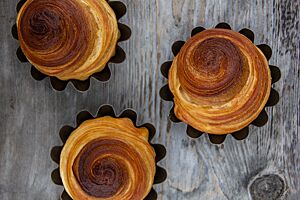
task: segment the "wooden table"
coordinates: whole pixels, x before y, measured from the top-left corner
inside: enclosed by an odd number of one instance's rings
[[[95,114],[101,104],[112,104],[118,114],[127,107],[137,111],[139,124],[149,122],[155,125],[157,130],[154,142],[164,144],[167,149],[167,157],[159,164],[168,170],[168,178],[164,183],[156,186],[159,199],[181,200],[185,199],[192,200],[239,200],[250,199],[249,186],[253,181],[262,176],[254,190],[268,190],[270,195],[274,195],[271,191],[278,189],[283,194],[282,199],[300,200],[300,99],[299,67],[300,41],[300,4],[299,0],[136,0],[123,0],[127,5],[128,12],[120,21],[129,25],[133,33],[129,40],[120,44],[127,54],[127,59],[123,63],[110,66],[112,73],[110,81],[105,83],[92,80],[90,89],[86,92],[78,92],[70,84],[62,93],[53,90],[48,79],[38,82],[31,77],[29,64],[20,63],[16,57],[18,42],[11,37],[11,28],[15,21],[17,0],[0,0],[1,47],[0,56],[1,61],[0,74],[0,107],[1,111],[0,128],[0,200],[34,199],[38,200],[59,199],[63,188],[54,184],[51,180],[51,173],[57,166],[50,158],[51,147],[61,144],[58,133],[61,127],[66,124],[75,125],[76,114],[85,109]],[[268,108],[269,121],[263,128],[251,127],[249,137],[242,142],[228,136],[222,145],[212,145],[206,135],[196,139],[188,138],[185,132],[186,126],[182,123],[174,124],[167,119],[172,104],[161,100],[159,90],[168,81],[160,74],[160,65],[164,62],[172,59],[171,46],[174,41],[188,39],[193,27],[200,25],[209,28],[223,21],[228,22],[236,31],[246,27],[255,31],[255,44],[268,43],[274,51],[270,64],[280,67],[282,75],[281,80],[272,86],[280,93],[280,102],[274,107]]]

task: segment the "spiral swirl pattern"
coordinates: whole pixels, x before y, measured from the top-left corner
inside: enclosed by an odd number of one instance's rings
[[[62,80],[68,80],[72,79],[85,80],[94,73],[102,70],[110,59],[115,53],[117,41],[120,35],[115,14],[109,5],[105,0],[28,0],[23,6],[18,14],[17,21],[18,35],[21,48],[27,58],[38,70],[47,75],[56,77]]]
[[[153,184],[156,169],[155,162],[155,151],[148,142],[148,137],[149,131],[145,128],[136,128],[130,119],[126,118],[121,118],[103,117],[83,122],[71,135],[62,149],[60,163],[60,172],[64,187],[70,196],[74,199],[91,199],[96,200],[109,199],[120,200],[127,199],[140,200],[146,197],[150,191]]]
[[[270,95],[271,83],[271,76],[267,60],[263,54],[249,39],[242,35],[231,30],[221,29],[210,29],[199,33],[186,42],[173,62],[169,74],[169,87],[174,96],[175,109],[174,110],[176,116],[183,121],[200,131],[215,134],[228,134],[242,129],[251,123],[257,117],[264,107]]]

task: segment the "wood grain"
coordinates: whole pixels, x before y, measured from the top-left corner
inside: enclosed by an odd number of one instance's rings
[[[207,200],[250,200],[249,185],[255,178],[269,174],[279,175],[284,181],[286,185],[282,199],[298,200],[300,196],[300,87],[299,78],[300,46],[300,2],[296,0],[212,0],[208,1],[204,0],[122,0],[126,3],[128,13],[120,20],[132,28],[132,37],[119,45],[127,52],[127,59],[121,64],[111,65],[112,76],[109,82],[103,83],[93,80],[90,89],[86,92],[78,92],[70,84],[63,92],[57,92],[52,89],[48,79],[39,82],[30,77],[30,64],[23,64],[18,61],[15,54],[19,43],[11,37],[11,28],[15,21],[17,0],[0,0],[0,43],[1,47],[0,56],[1,61],[0,74],[0,107],[1,111],[0,122],[0,199],[4,200],[33,199],[59,199],[63,188],[52,183],[50,175],[56,164],[50,160],[50,151],[52,147],[61,144],[58,133],[62,126],[68,124],[74,125],[76,114],[82,110],[87,110],[95,114],[101,104],[112,104],[118,114],[126,108],[132,108],[137,111],[139,124],[150,122],[158,128],[155,142],[164,144],[167,149],[167,157],[159,163],[168,170],[168,180],[156,187],[159,194],[158,199],[183,200],[181,199],[196,200],[200,199]],[[188,138],[185,132],[186,127],[183,123],[175,124],[168,121],[168,114],[172,104],[159,99],[159,90],[167,81],[160,73],[160,65],[164,62],[172,59],[171,46],[174,41],[187,39],[195,26],[212,27],[225,20],[237,31],[245,27],[255,31],[255,44],[268,43],[274,51],[270,63],[281,68],[282,78],[275,86],[281,97],[276,107],[268,108],[269,122],[262,128],[251,127],[249,137],[243,141],[238,141],[229,136],[223,145],[211,145],[206,135],[196,139]]]

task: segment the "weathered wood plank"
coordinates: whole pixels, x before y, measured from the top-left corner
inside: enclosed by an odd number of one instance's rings
[[[89,91],[82,93],[76,91],[70,84],[64,92],[54,92],[47,79],[40,82],[31,79],[29,64],[21,64],[14,55],[19,43],[11,37],[10,29],[15,20],[15,8],[17,0],[1,0],[0,5],[0,22],[1,29],[0,38],[1,52],[0,107],[1,111],[0,130],[0,199],[6,200],[25,199],[58,199],[63,188],[53,184],[50,177],[51,171],[57,166],[50,160],[50,151],[53,146],[60,144],[58,133],[60,127],[66,124],[74,124],[76,115],[80,110],[88,110],[95,114],[100,104],[112,104],[118,114],[125,108],[132,108],[138,112],[138,123],[152,122],[157,128],[156,142],[164,144],[167,149],[167,156],[160,164],[168,170],[168,178],[166,182],[156,186],[160,199],[187,199],[191,200],[206,199],[212,200],[233,199],[250,199],[248,188],[251,181],[257,177],[267,174],[277,174],[282,177],[287,185],[286,192],[287,199],[298,199],[300,195],[300,139],[299,84],[300,24],[300,2],[296,0],[259,0],[251,1],[237,0],[233,1],[227,0],[151,0],[147,1],[137,0],[123,0],[127,4],[128,14],[120,20],[132,28],[132,35],[129,40],[120,44],[128,54],[124,63],[111,66],[112,75],[110,81],[104,84],[93,80]],[[276,107],[266,109],[269,116],[269,123],[262,128],[251,127],[251,133],[245,141],[238,141],[229,136],[223,145],[211,145],[206,135],[192,140],[185,135],[185,124],[173,124],[167,118],[172,103],[162,101],[159,96],[159,90],[167,81],[160,73],[160,65],[164,62],[172,59],[171,46],[174,41],[187,39],[193,27],[200,25],[210,28],[223,21],[227,21],[236,31],[246,27],[255,31],[255,44],[266,43],[272,47],[273,53],[270,63],[279,67],[282,73],[282,79],[274,85],[282,98]]]

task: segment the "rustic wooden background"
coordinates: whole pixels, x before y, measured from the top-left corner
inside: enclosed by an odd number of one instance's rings
[[[67,124],[74,125],[76,114],[85,109],[95,114],[101,104],[112,104],[118,113],[127,108],[132,108],[138,112],[138,123],[151,122],[157,127],[157,134],[154,140],[166,146],[168,156],[159,164],[168,170],[168,178],[164,183],[156,186],[158,199],[185,200],[242,200],[252,199],[248,187],[252,181],[264,175],[273,174],[278,175],[259,180],[260,184],[255,185],[255,190],[266,191],[270,197],[282,192],[282,199],[300,200],[300,99],[299,69],[300,27],[300,0],[130,0],[123,0],[128,9],[128,14],[120,20],[132,28],[132,37],[119,45],[127,52],[126,62],[111,66],[112,76],[109,82],[103,83],[93,80],[90,89],[86,92],[77,92],[71,84],[62,92],[53,91],[48,78],[40,82],[33,79],[30,74],[30,65],[19,63],[15,53],[19,43],[11,37],[11,28],[15,21],[17,0],[0,0],[0,43],[1,47],[0,56],[0,163],[0,199],[5,200],[27,199],[32,200],[58,200],[63,188],[52,183],[50,174],[57,166],[50,158],[50,151],[53,146],[61,144],[58,134],[60,128]],[[167,81],[160,73],[160,66],[163,62],[172,59],[171,46],[174,41],[187,39],[194,26],[212,27],[223,21],[228,22],[236,31],[246,27],[255,31],[255,44],[268,43],[274,51],[270,63],[279,67],[282,74],[281,80],[274,85],[281,98],[276,107],[268,108],[269,122],[262,128],[251,127],[249,137],[243,141],[237,141],[229,135],[223,145],[212,145],[206,135],[194,140],[186,136],[184,123],[174,124],[168,120],[168,114],[172,104],[161,100],[159,90]],[[284,186],[279,180],[284,180]]]

